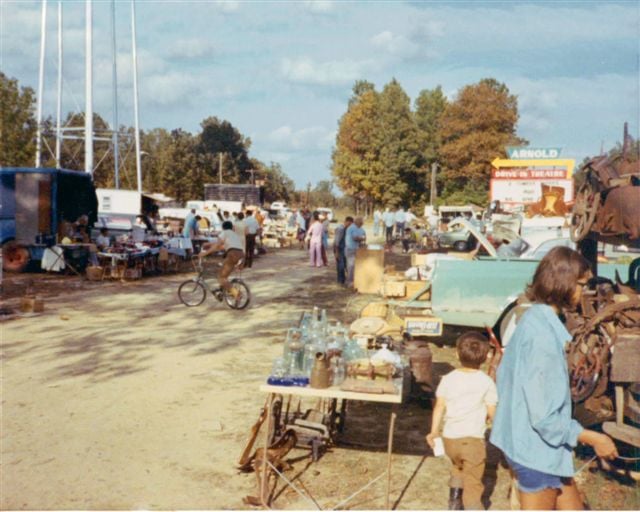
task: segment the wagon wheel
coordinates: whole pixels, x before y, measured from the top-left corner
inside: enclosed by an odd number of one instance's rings
[[[571,240],[576,243],[583,239],[589,233],[594,222],[600,201],[600,192],[596,192],[587,179],[580,187],[576,195],[575,204],[573,209],[572,222],[570,232]]]
[[[9,272],[22,272],[27,266],[30,260],[30,255],[27,248],[14,241],[10,241],[2,246],[2,270]]]

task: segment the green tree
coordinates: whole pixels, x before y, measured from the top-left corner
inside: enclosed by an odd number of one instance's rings
[[[362,82],[357,82],[354,88],[354,95],[350,101],[347,111],[341,118],[336,139],[336,146],[332,155],[332,173],[339,187],[347,194],[361,201],[368,202],[379,199],[380,191],[376,189],[378,181],[377,175],[381,174],[383,170],[379,156],[380,146],[379,140],[382,130],[380,123],[380,97],[376,91],[368,88],[362,92]]]
[[[29,167],[34,165],[36,149],[35,142],[37,124],[34,114],[35,93],[30,87],[19,87],[18,81],[7,77],[4,73],[0,72],[0,166],[25,166]]]
[[[208,179],[217,181],[217,177],[220,153],[223,155],[222,165],[223,173],[223,179],[225,183],[242,183],[248,181],[250,175],[245,172],[252,168],[248,153],[252,141],[243,135],[229,122],[225,120],[221,121],[216,117],[208,117],[201,122],[202,130],[198,138],[197,152],[204,157],[201,163],[207,167],[203,170]],[[214,159],[217,164],[209,166],[206,161],[213,162]]]
[[[397,81],[393,78],[390,83],[385,86],[380,96],[380,110],[381,136],[379,140],[381,172],[376,175],[375,180],[376,199],[395,206],[406,205],[425,193],[425,170],[419,167],[421,156],[418,129],[415,118],[411,110],[410,99]]]
[[[311,204],[316,207],[335,207],[335,196],[333,192],[333,182],[330,180],[320,180],[311,191]]]
[[[415,102],[415,118],[418,129],[418,134],[421,157],[419,167],[426,174],[425,185],[425,190],[429,195],[431,186],[430,175],[432,164],[440,162],[440,148],[442,144],[440,130],[441,119],[448,102],[442,91],[441,86],[437,86],[434,90],[422,90]]]
[[[488,186],[490,177],[491,161],[497,157],[505,156],[505,146],[527,144],[525,140],[516,136],[516,126],[518,119],[517,96],[510,94],[506,85],[490,78],[462,88],[454,101],[446,106],[441,118],[440,131],[442,142],[440,149],[442,169],[438,180],[444,185],[444,197],[447,202],[463,202],[472,201],[485,205],[488,201]]]
[[[294,196],[295,188],[295,184],[282,170],[280,164],[272,162],[267,166],[257,160],[252,160],[253,164],[253,168],[258,170],[260,178],[264,180],[264,201],[270,203],[276,201],[281,201],[290,202]]]

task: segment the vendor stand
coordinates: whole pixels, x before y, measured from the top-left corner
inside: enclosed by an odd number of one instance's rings
[[[348,337],[351,330],[339,324],[328,324],[325,311],[320,314],[315,307],[313,312],[303,314],[298,328],[289,329],[284,346],[284,356],[275,359],[271,374],[266,383],[259,387],[260,391],[269,395],[259,421],[252,429],[252,434],[240,460],[241,469],[254,469],[257,475],[259,498],[248,496],[244,503],[269,507],[270,493],[269,477],[274,473],[282,478],[286,484],[320,510],[320,505],[309,495],[302,492],[282,474],[281,470],[287,465],[283,458],[294,447],[311,448],[313,461],[317,461],[321,448],[338,443],[338,434],[344,429],[348,401],[355,401],[392,404],[387,439],[387,462],[385,471],[332,508],[340,507],[384,477],[387,481],[385,496],[386,509],[389,503],[394,431],[398,404],[402,404],[405,387],[402,380],[408,376],[408,365],[393,348],[393,341],[387,337],[379,341],[367,336]],[[266,419],[267,424],[263,447],[248,457],[260,427]],[[299,401],[305,398],[318,399],[318,403],[328,401],[328,405],[320,406],[302,412]],[[291,397],[299,398],[297,411],[290,409]],[[288,398],[287,407],[283,408],[284,396]]]
[[[385,495],[385,509],[390,510],[390,493],[393,443],[396,417],[397,417],[397,405],[402,403],[402,382],[400,378],[396,394],[380,394],[346,391],[341,390],[339,386],[334,386],[324,389],[317,389],[309,387],[287,386],[280,386],[265,384],[260,386],[260,391],[269,394],[267,401],[267,418],[271,418],[273,400],[277,394],[296,396],[300,398],[322,398],[334,401],[334,409],[336,406],[335,401],[342,400],[340,418],[341,426],[344,426],[347,401],[352,400],[394,404],[390,416],[387,444],[387,465],[385,471],[352,494],[346,499],[331,507],[332,511],[344,505],[361,492],[372,485],[386,475],[387,479]],[[282,476],[268,459],[262,466],[261,485],[260,493],[262,497],[266,496],[268,481],[267,474],[269,469],[276,471]],[[267,431],[265,436],[264,449],[265,454],[269,448],[269,441],[271,437],[270,427],[271,423],[267,421]],[[286,483],[304,498],[310,499],[289,482]],[[262,502],[263,506],[268,507],[268,503]],[[319,504],[312,500],[319,510]]]

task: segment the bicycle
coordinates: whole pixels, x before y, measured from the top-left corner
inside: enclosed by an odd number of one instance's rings
[[[215,288],[211,288],[204,278],[204,267],[198,257],[194,256],[192,259],[192,263],[197,273],[196,277],[183,282],[178,286],[178,294],[179,298],[184,305],[190,307],[195,307],[200,305],[204,302],[208,290],[219,302],[223,302],[232,309],[241,310],[248,306],[251,298],[250,289],[242,279],[238,278],[233,278],[229,280],[231,288],[225,291],[221,286]],[[216,263],[218,273],[222,267],[222,263]],[[239,264],[243,263],[242,259]],[[237,291],[231,292],[232,289]]]

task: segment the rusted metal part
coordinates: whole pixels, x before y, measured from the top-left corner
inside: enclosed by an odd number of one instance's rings
[[[640,160],[636,154],[633,158],[629,153],[627,129],[625,124],[625,150],[619,155],[604,155],[593,158],[586,162],[579,171],[585,175],[585,179],[577,191],[573,208],[570,234],[573,241],[577,242],[589,236],[595,235],[600,241],[610,241],[614,243],[624,243],[630,241],[640,242]]]
[[[629,330],[634,330],[640,328],[640,298],[635,298],[624,302],[616,303],[610,303],[602,308],[573,332],[574,337],[567,349],[567,359],[569,370],[572,399],[576,402],[581,402],[588,399],[595,400],[602,396],[607,390],[610,372],[610,359],[613,347],[621,334]],[[592,403],[589,410],[602,405]]]
[[[433,392],[432,353],[427,342],[420,340],[404,340],[403,344],[405,352],[409,357],[409,363],[412,375],[411,384],[411,395],[418,395]]]
[[[273,478],[274,480],[276,476],[269,466],[266,472],[266,485],[263,485],[262,475],[265,462],[264,449],[259,447],[249,461],[249,467],[255,471],[259,496],[246,496],[243,500],[245,504],[260,506],[263,504],[270,505],[271,497],[273,490],[269,482]],[[292,430],[287,430],[275,443],[271,444],[267,451],[267,461],[280,472],[291,467],[283,458],[293,449],[297,441],[296,433]]]

